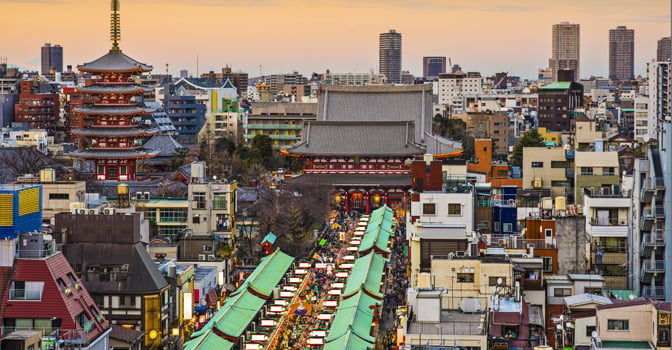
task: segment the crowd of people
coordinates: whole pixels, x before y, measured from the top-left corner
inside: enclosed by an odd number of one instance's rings
[[[384,319],[390,321],[381,323],[380,337],[382,337],[383,348],[387,350],[396,349],[396,330],[399,325],[399,317],[397,317],[397,312],[398,308],[406,305],[406,291],[409,284],[407,271],[408,259],[406,252],[405,225],[402,224],[397,226],[393,240],[393,246],[390,259],[387,268],[387,285],[384,304]]]

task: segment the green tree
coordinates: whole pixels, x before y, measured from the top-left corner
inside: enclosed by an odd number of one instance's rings
[[[516,166],[521,167],[523,160],[523,151],[524,147],[541,147],[545,146],[544,140],[539,134],[536,128],[527,131],[520,139],[514,147],[513,152],[511,156],[510,161],[511,166]]]
[[[273,155],[274,150],[273,149],[273,142],[270,136],[266,135],[258,134],[252,140],[252,150],[256,150],[267,168],[271,167],[270,161]]]

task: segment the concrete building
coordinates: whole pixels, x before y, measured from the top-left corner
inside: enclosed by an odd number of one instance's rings
[[[523,188],[528,189],[532,189],[551,188],[551,197],[566,196],[570,193],[571,184],[569,181],[567,169],[571,169],[567,154],[564,148],[558,147],[525,147],[523,150],[523,164],[522,168],[523,174]]]
[[[619,162],[617,152],[575,152],[574,178],[575,200],[575,205],[583,204],[583,200],[584,188],[592,188],[593,193],[597,193],[612,194],[614,189],[613,185],[620,185]]]
[[[492,152],[493,156],[505,157],[508,153],[509,132],[508,129],[508,115],[504,113],[487,113],[480,112],[476,113],[470,113],[453,115],[453,117],[458,118],[466,122],[467,130],[467,134],[475,139],[492,139]]]
[[[453,113],[459,113],[465,111],[466,105],[464,99],[465,96],[475,96],[482,93],[483,85],[483,78],[479,72],[458,72],[454,73],[439,74],[438,99],[439,104],[447,105]]]
[[[564,69],[570,69],[574,71],[573,77],[573,81],[580,81],[580,25],[567,22],[563,22],[552,26],[552,56],[549,62],[552,70],[553,77],[553,81],[558,81],[558,71]]]
[[[395,29],[391,29],[386,33],[381,33],[379,36],[379,72],[386,77],[388,83],[397,84],[401,84],[402,54],[402,40],[401,33],[397,33]]]
[[[582,107],[584,102],[583,100],[584,92],[582,85],[571,81],[559,81],[542,87],[538,89],[539,98],[538,127],[545,127],[551,131],[571,131],[571,120],[572,114],[575,108]]]
[[[606,289],[624,290],[628,288],[627,248],[629,233],[628,226],[630,203],[630,197],[621,193],[614,193],[613,186],[600,189],[585,189],[583,195],[584,213],[586,217],[586,235],[591,238],[590,244],[589,271],[600,274],[604,277]]]
[[[309,103],[259,102],[251,104],[252,113],[245,116],[246,122],[242,125],[246,142],[250,142],[257,135],[268,135],[273,141],[274,148],[285,148],[294,144],[302,139],[302,134],[305,121],[317,119],[317,103]]]
[[[447,61],[445,56],[424,56],[423,59],[423,77],[427,80],[436,80],[441,73],[446,73],[446,69]]]
[[[648,131],[649,139],[653,138],[657,139],[659,132],[659,124],[665,114],[669,116],[670,92],[670,82],[669,84],[670,65],[670,61],[652,61],[647,63],[648,93],[649,98],[648,111]]]
[[[33,81],[29,80],[21,81],[19,99],[15,107],[15,122],[26,123],[27,127],[31,129],[45,129],[49,134],[53,135],[56,123],[59,119],[60,105],[60,99],[58,94],[44,93],[35,93]]]
[[[45,43],[41,50],[41,75],[48,75],[63,72],[63,48],[59,45],[55,45],[53,46],[49,43]]]
[[[648,128],[649,99],[649,95],[637,95],[634,100],[634,139],[639,142],[645,142],[649,140]]]
[[[645,299],[597,306],[597,325],[596,330],[598,337],[592,339],[592,348],[598,350],[620,348],[631,348],[664,349],[670,347],[670,303],[654,302]]]
[[[658,40],[657,45],[657,52],[656,61],[665,62],[669,61],[672,53],[672,42],[671,37],[665,37]]]
[[[323,84],[332,85],[359,86],[364,86],[374,84],[386,84],[387,78],[381,74],[375,74],[373,70],[371,70],[367,73],[333,73],[328,70],[322,74],[320,80]]]
[[[609,77],[611,80],[626,81],[634,79],[634,29],[629,29],[625,26],[619,26],[615,29],[609,29]]]

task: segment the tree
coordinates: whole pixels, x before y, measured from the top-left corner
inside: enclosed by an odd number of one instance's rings
[[[516,166],[521,167],[523,160],[523,149],[526,147],[545,147],[545,142],[538,132],[536,128],[527,131],[520,139],[514,147],[514,149],[510,159],[511,166]]]
[[[259,134],[254,136],[252,140],[252,149],[257,150],[267,169],[270,165],[270,161],[274,151],[273,148],[273,143],[272,139],[267,135]]]

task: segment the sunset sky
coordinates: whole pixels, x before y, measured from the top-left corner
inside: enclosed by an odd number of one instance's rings
[[[655,57],[657,40],[670,34],[670,3],[660,0],[510,0],[255,0],[162,0],[121,0],[122,37],[121,46],[124,52],[137,60],[153,65],[156,73],[164,73],[168,62],[170,72],[175,74],[182,68],[195,74],[197,54],[200,73],[212,70],[219,71],[224,64],[257,77],[260,64],[264,74],[298,71],[308,75],[313,72],[366,72],[370,69],[378,70],[378,34],[393,28],[402,34],[403,68],[415,75],[422,75],[421,57],[432,55],[447,56],[468,71],[479,71],[488,75],[501,71],[527,78],[535,78],[538,68],[546,67],[551,53],[551,25],[563,21],[581,24],[581,77],[593,75],[606,76],[608,72],[608,30],[620,25],[635,29],[635,74],[645,74],[647,62]],[[110,0],[0,0],[0,30],[3,34],[0,46],[0,56],[7,56],[8,63],[38,70],[40,47],[47,42],[64,46],[64,64],[76,65],[96,59],[109,49]]]

